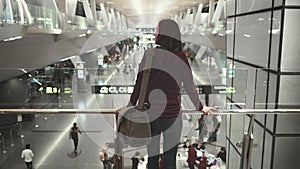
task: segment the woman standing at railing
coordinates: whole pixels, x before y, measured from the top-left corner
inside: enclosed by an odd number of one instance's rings
[[[148,156],[148,169],[159,169],[160,139],[161,134],[163,134],[164,142],[163,144],[164,168],[172,169],[176,169],[176,160],[178,145],[180,141],[182,126],[182,122],[180,110],[180,89],[182,85],[196,108],[206,114],[215,109],[216,108],[203,106],[199,98],[199,95],[195,87],[190,66],[186,57],[182,50],[181,35],[177,23],[169,19],[159,21],[155,35],[155,42],[159,47],[153,50],[154,52],[152,59],[151,69],[146,96],[146,103],[151,106],[149,110],[151,122],[151,143],[147,146]],[[129,106],[136,105],[140,91],[145,63],[147,54],[146,56],[145,54],[139,66],[139,71],[133,92],[131,96]]]

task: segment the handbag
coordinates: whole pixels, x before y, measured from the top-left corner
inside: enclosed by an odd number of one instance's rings
[[[132,147],[140,147],[149,144],[151,137],[151,130],[150,123],[149,112],[144,103],[145,101],[146,93],[150,74],[151,70],[150,67],[152,63],[152,60],[154,53],[153,49],[148,49],[146,52],[145,69],[144,67],[143,73],[142,82],[139,95],[138,104],[137,106],[123,107],[119,112],[117,120],[117,126],[118,136],[122,143],[128,145]]]

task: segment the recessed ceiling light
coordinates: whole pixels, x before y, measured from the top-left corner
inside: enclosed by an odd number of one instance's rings
[[[250,38],[251,36],[248,34],[244,34],[244,37]]]

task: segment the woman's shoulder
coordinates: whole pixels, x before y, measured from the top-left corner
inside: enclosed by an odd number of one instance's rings
[[[188,60],[184,52],[182,50],[177,52],[176,51],[176,55],[186,63],[188,64]]]

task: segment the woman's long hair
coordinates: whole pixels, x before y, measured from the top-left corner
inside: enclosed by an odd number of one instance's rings
[[[160,21],[157,28],[157,34],[156,41],[155,39],[156,44],[160,45],[161,48],[169,51],[175,53],[182,50],[181,36],[178,24],[174,21],[169,19],[165,19]]]

